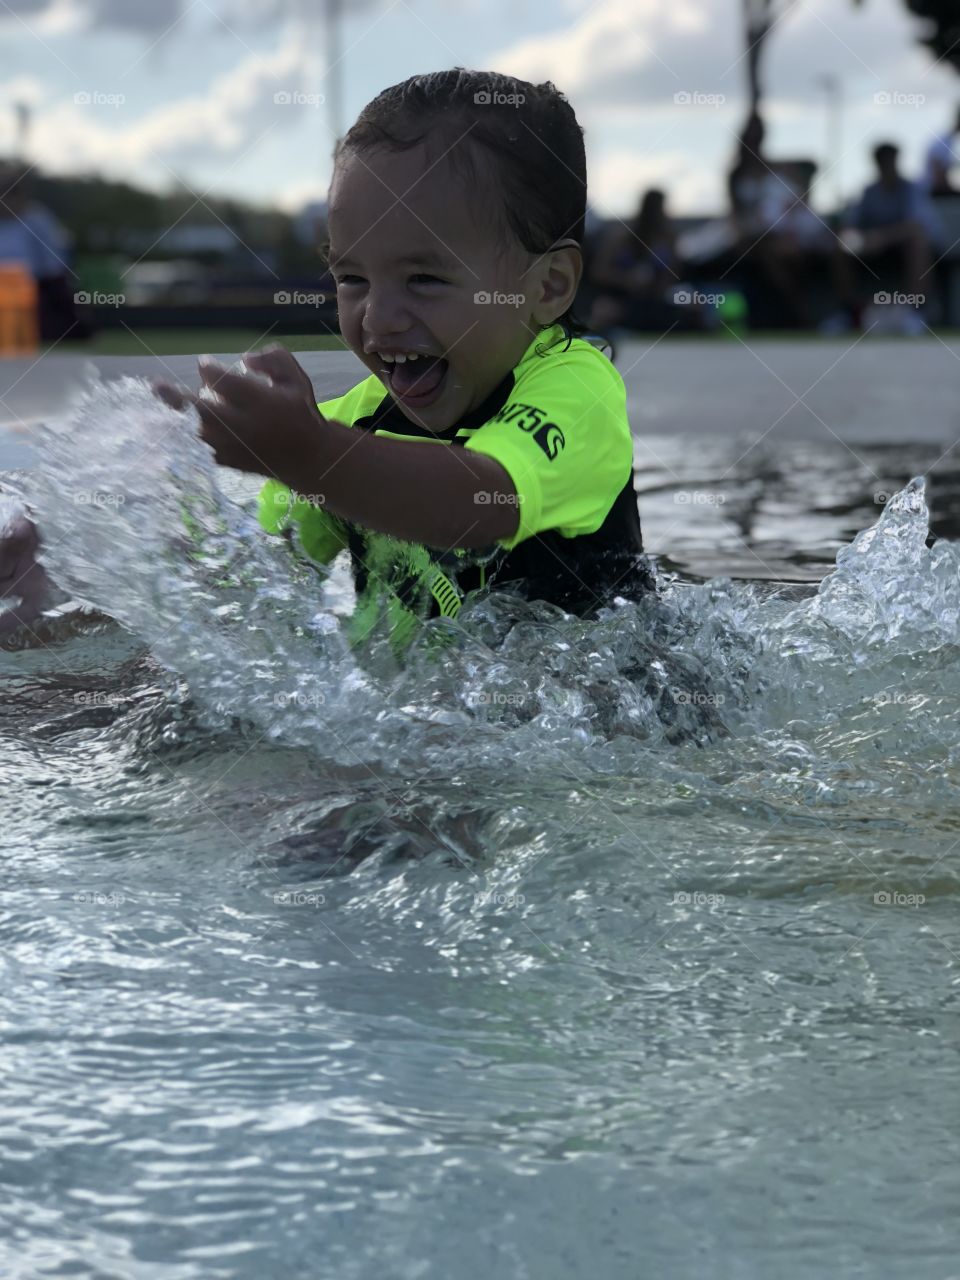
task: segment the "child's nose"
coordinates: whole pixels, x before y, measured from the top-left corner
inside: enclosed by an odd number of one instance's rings
[[[411,317],[405,301],[401,293],[395,289],[383,288],[376,289],[371,287],[368,291],[364,309],[363,326],[364,332],[373,339],[380,339],[406,332],[411,326]]]

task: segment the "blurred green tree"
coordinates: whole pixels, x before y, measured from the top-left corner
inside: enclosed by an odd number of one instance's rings
[[[960,73],[960,4],[955,0],[905,0],[907,8],[914,14],[932,24],[929,32],[921,36],[921,43],[927,46],[938,61],[948,61]],[[854,0],[857,4],[862,6],[862,0]]]

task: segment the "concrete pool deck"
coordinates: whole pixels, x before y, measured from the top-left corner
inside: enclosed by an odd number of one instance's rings
[[[616,363],[627,385],[629,414],[635,435],[704,438],[736,435],[747,441],[782,439],[853,443],[931,442],[946,445],[960,438],[960,338],[894,339],[859,335],[835,340],[802,339],[630,340],[619,345]],[[41,357],[0,360],[0,471],[31,465],[30,422],[64,411],[91,365],[108,381],[124,376],[169,378],[196,387],[196,356],[90,356],[54,351]],[[363,369],[349,351],[321,351],[300,355],[320,400],[339,394],[363,377]],[[227,363],[238,358],[232,354],[218,356]]]

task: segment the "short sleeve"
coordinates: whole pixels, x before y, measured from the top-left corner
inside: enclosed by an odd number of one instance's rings
[[[490,421],[479,427],[464,447],[500,462],[513,482],[519,500],[519,525],[514,537],[499,541],[506,550],[547,529],[572,537],[597,531],[632,472],[633,449],[626,411],[626,394],[621,375],[600,351],[576,339],[569,349],[526,359],[507,403]]]

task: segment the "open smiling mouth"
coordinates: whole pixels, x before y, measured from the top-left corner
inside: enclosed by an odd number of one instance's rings
[[[437,399],[442,389],[449,363],[442,357],[420,357],[402,362],[384,362],[381,371],[394,397],[400,402],[411,407],[424,407]]]

